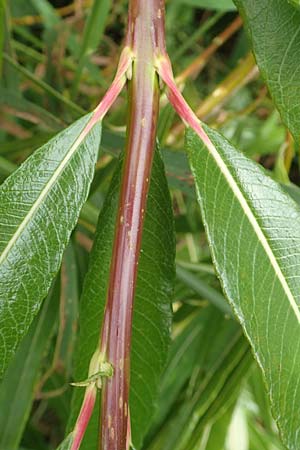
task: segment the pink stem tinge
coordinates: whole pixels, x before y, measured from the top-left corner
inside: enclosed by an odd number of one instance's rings
[[[119,62],[116,74],[112,83],[101,101],[95,109],[92,116],[90,121],[85,129],[85,136],[89,132],[98,121],[101,121],[111,107],[122,90],[125,84],[128,77],[130,77],[131,71],[132,69],[133,55],[131,50],[127,45],[123,50],[120,56]]]
[[[98,121],[101,121],[120,93],[126,82],[128,76],[132,69],[132,52],[129,47],[125,47],[122,51],[116,75],[110,87],[101,101],[94,111],[91,118],[73,145],[78,146],[88,134]],[[96,383],[91,383],[86,388],[84,399],[82,405],[73,433],[73,440],[71,450],[77,450],[79,449],[91,416],[95,405],[97,390]],[[92,375],[98,371],[97,367],[102,358],[97,350],[91,361],[89,375]]]
[[[81,409],[74,429],[73,434],[74,435],[71,450],[77,450],[79,449],[86,430],[88,424],[94,408],[97,395],[96,383],[94,383],[87,387]]]
[[[164,32],[164,0],[131,0],[129,6],[129,16],[126,46],[122,53],[116,77],[102,101],[94,111],[91,119],[82,134],[86,135],[97,122],[102,119],[119,94],[127,79],[131,79],[129,98],[129,116],[126,148],[122,176],[122,180],[106,304],[98,350],[99,354],[95,353],[95,365],[100,354],[102,361],[108,361],[113,367],[113,377],[103,379],[103,386],[101,410],[101,435],[99,444],[101,450],[129,450],[130,436],[129,401],[131,336],[134,298],[145,211],[155,145],[156,131],[158,117],[159,97],[157,73],[166,84],[169,101],[182,119],[197,133],[209,150],[215,151],[215,147],[204,130],[200,121],[184,99],[175,82],[170,61],[165,49]],[[72,450],[78,450],[95,404],[96,392],[96,384],[92,384],[87,387],[82,407],[74,431],[75,435]],[[98,371],[93,369],[90,375]]]
[[[154,64],[157,47],[163,43],[164,5],[162,0],[130,0],[127,43],[133,50],[134,59],[132,77],[129,88],[129,107],[127,137],[119,203],[105,312],[102,326],[101,345],[100,349],[114,369],[114,376],[104,381],[103,387],[101,410],[101,450],[125,450],[129,448],[130,430],[129,409],[130,358],[133,307],[143,226],[154,151],[158,116],[159,98],[158,79]]]
[[[208,149],[212,149],[215,150],[215,147],[206,133],[203,128],[200,121],[194,112],[190,107],[184,98],[177,86],[174,79],[172,68],[168,55],[165,53],[158,56],[156,60],[156,65],[158,73],[161,78],[167,86],[167,95],[170,102],[178,114],[186,124],[192,128],[196,132]]]

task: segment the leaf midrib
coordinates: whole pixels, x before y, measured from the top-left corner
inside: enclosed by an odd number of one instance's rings
[[[86,124],[80,134],[70,148],[66,155],[56,169],[46,184],[22,221],[10,239],[0,256],[0,265],[3,264],[9,253],[36,212],[39,208],[43,201],[47,196],[53,186],[59,178],[64,169],[69,161],[75,153],[80,144],[82,143],[87,134],[85,131],[88,124]]]
[[[205,143],[206,147],[218,166],[229,185],[234,195],[240,204],[255,232],[268,257],[276,275],[278,278],[287,297],[299,323],[300,323],[300,312],[296,301],[293,295],[282,271],[270,246],[268,241],[250,207],[247,202],[247,201],[235,180],[221,157],[211,139],[207,136],[209,142]]]

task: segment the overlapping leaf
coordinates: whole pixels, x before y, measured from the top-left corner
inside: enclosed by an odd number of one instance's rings
[[[283,120],[294,136],[297,141],[300,142],[300,105],[299,101],[300,83],[300,11],[295,8],[286,1],[278,0],[234,0],[241,13],[248,31],[257,63],[263,77],[269,88],[271,94]],[[293,0],[293,3],[298,3],[298,0]]]
[[[81,208],[87,196],[89,187],[92,179],[100,141],[100,126],[96,125],[80,144],[77,139],[90,119],[90,114],[77,121],[38,150],[15,172],[7,179],[0,189],[0,355],[0,377],[20,340],[27,330],[49,288],[61,262],[62,254],[71,232],[75,225]]]
[[[215,265],[225,292],[251,344],[257,361],[262,370],[272,405],[273,414],[279,426],[285,445],[291,450],[300,449],[300,387],[299,382],[300,360],[300,220],[300,209],[287,194],[254,163],[235,150],[220,134],[205,127],[206,131],[215,147],[208,150],[194,132],[187,132],[187,146],[198,193],[198,197],[210,244]]]
[[[156,153],[150,187],[139,264],[137,286],[135,300],[132,345],[130,411],[134,448],[139,448],[153,413],[160,377],[166,361],[171,321],[170,299],[174,275],[174,237],[172,208],[163,166],[158,153]],[[86,377],[90,359],[97,345],[105,301],[116,215],[121,171],[119,166],[98,223],[96,239],[94,245],[81,303],[79,349],[77,356],[76,378],[80,380]],[[95,449],[98,433],[98,412],[96,408],[81,449]],[[73,411],[71,421],[72,427],[78,413],[83,393],[79,389],[75,394]]]

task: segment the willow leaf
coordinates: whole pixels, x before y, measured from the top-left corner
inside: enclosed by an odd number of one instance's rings
[[[63,252],[71,232],[75,225],[81,208],[86,199],[92,179],[100,141],[100,130],[97,124],[85,138],[85,128],[91,116],[87,115],[56,136],[27,159],[24,164],[7,179],[0,188],[0,339],[0,376],[2,375],[21,338],[25,334],[50,286],[53,279],[59,268]]]
[[[268,177],[261,168],[237,151],[219,133],[204,127],[213,144],[209,151],[195,133],[190,131],[187,135],[187,146],[190,162],[195,179],[199,201],[215,265],[225,292],[250,342],[256,359],[263,373],[269,396],[271,401],[273,414],[279,426],[284,443],[291,450],[300,449],[300,387],[299,382],[300,360],[300,229],[300,209],[278,184]]]
[[[263,77],[268,86],[269,90],[285,124],[290,130],[298,142],[300,142],[300,105],[299,101],[300,79],[300,11],[285,0],[234,0],[244,20],[250,38],[257,63]],[[292,0],[293,4],[299,3],[299,0]]]

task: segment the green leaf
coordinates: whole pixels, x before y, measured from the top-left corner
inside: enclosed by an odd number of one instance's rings
[[[92,115],[87,115],[59,134],[38,150],[16,171],[4,182],[0,189],[0,296],[1,300],[0,313],[0,352],[1,356],[0,367],[0,376],[2,375],[20,340],[27,330],[49,288],[52,281],[59,268],[63,252],[71,232],[75,225],[81,208],[86,199],[92,179],[100,141],[100,125],[95,126],[79,145],[80,136]]]
[[[171,322],[170,302],[174,277],[174,257],[175,259],[173,217],[171,203],[163,166],[157,151],[154,161],[143,234],[135,299],[132,344],[130,409],[134,448],[140,448],[142,440],[154,411],[155,401],[162,371],[166,362]],[[99,219],[96,237],[81,301],[79,346],[77,358],[76,381],[86,378],[90,359],[96,348],[100,331],[109,273],[111,254],[118,200],[121,170],[120,163]],[[83,450],[94,449],[97,441],[98,413],[97,407],[82,445]],[[80,389],[76,390],[74,398],[73,412],[70,423],[73,426],[79,410],[83,393]]]
[[[44,303],[39,315],[32,324],[28,333],[22,341],[16,353],[10,363],[0,387],[0,448],[5,449],[14,450],[18,449],[23,430],[31,408],[34,396],[35,385],[37,381],[42,358],[46,347],[53,330],[54,325],[57,318],[59,293],[59,282],[50,292]]]
[[[300,278],[299,274],[300,258],[300,210],[294,201],[283,191],[279,185],[267,176],[261,168],[237,151],[217,132],[205,127],[206,132],[213,143],[209,151],[194,132],[187,131],[187,147],[197,189],[199,201],[215,265],[222,283],[223,289],[252,346],[254,355],[262,371],[272,405],[273,414],[279,426],[283,440],[290,450],[295,450],[300,447],[299,416],[300,389],[298,384],[300,365],[300,317],[299,306]]]
[[[300,37],[300,12],[291,5],[285,1],[279,0],[234,0],[245,22],[246,27],[251,40],[252,46],[258,66],[285,124],[290,130],[297,142],[300,142],[300,105],[299,101],[300,81],[300,64],[299,59]]]
[[[234,4],[233,4],[232,0],[175,0],[176,3],[188,4],[189,5],[200,8],[211,9],[221,10],[225,11],[230,10],[234,10],[235,8]]]

